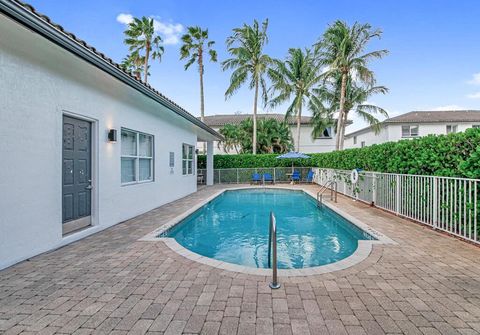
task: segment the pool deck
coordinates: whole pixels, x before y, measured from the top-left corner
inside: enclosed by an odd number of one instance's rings
[[[210,197],[226,186],[204,187],[196,193],[52,252],[37,256],[0,272],[0,333],[11,334],[23,333],[42,334],[64,333],[87,334],[183,334],[399,334],[480,334],[480,248],[366,205],[340,196],[338,207],[398,243],[396,244],[375,244],[366,259],[345,269],[328,273],[304,276],[280,277],[281,288],[273,291],[268,287],[269,277],[236,272],[214,267],[185,258],[160,241],[140,241],[143,237]],[[315,192],[317,186],[294,186]]]

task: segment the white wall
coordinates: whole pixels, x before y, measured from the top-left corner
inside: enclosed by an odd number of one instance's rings
[[[355,148],[360,148],[362,143],[365,142],[365,146],[387,142],[388,140],[388,130],[386,127],[382,127],[377,135],[374,131],[370,130],[355,135],[356,137],[356,143],[354,143],[354,136],[346,137],[344,141],[344,149]]]
[[[379,134],[375,134],[372,130],[365,130],[365,131],[355,135],[358,143],[354,144],[354,136],[345,137],[345,148],[361,148],[361,142],[364,141],[366,146],[374,144],[378,144],[391,141],[397,141],[408,138],[402,138],[402,125],[417,125],[412,123],[396,124],[390,123],[383,125],[381,132]],[[419,137],[434,134],[440,135],[441,134],[447,134],[446,129],[446,125],[457,125],[457,132],[461,132],[473,127],[472,126],[478,123],[466,122],[454,122],[442,123],[439,122],[435,123],[422,123],[418,124],[419,128]]]
[[[0,269],[32,256],[62,245],[118,223],[196,191],[196,176],[183,176],[181,169],[182,142],[195,145],[197,138],[192,124],[101,71],[41,37],[0,15],[0,75],[0,158]],[[64,112],[72,113],[96,120],[93,130],[94,144],[93,165],[94,185],[92,205],[93,227],[66,237],[62,237],[62,116]],[[121,187],[120,176],[120,143],[107,143],[106,136],[108,128],[117,128],[119,137],[121,126],[155,135],[154,182]],[[175,151],[175,172],[170,175],[169,160],[169,151]]]
[[[329,152],[335,150],[335,134],[333,134],[332,138],[328,138],[312,139],[311,135],[312,127],[308,125],[302,125],[301,127],[300,152],[307,153],[312,153]],[[220,148],[217,141],[214,144],[214,154],[236,154],[236,150],[232,149],[225,153],[223,146],[220,142]],[[296,125],[292,125],[290,128],[294,146],[297,138],[297,134]],[[201,153],[203,149],[203,143],[198,143],[197,147]],[[221,128],[218,127],[212,127],[217,131]]]

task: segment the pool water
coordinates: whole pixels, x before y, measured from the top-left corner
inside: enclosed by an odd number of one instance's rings
[[[274,212],[277,222],[278,267],[282,269],[298,269],[329,264],[350,256],[357,248],[359,240],[375,239],[327,207],[318,208],[315,199],[301,191],[264,188],[226,191],[166,232],[165,236],[174,238],[180,245],[198,254],[226,262],[257,268],[268,268],[267,263],[270,211]]]

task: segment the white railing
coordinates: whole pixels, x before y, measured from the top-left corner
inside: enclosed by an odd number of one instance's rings
[[[338,184],[338,192],[361,201],[368,203],[385,210],[457,236],[470,241],[480,244],[479,208],[480,204],[479,184],[480,180],[476,179],[397,174],[370,172],[360,172],[357,184],[352,184],[350,179],[351,171],[315,168],[315,181],[322,185],[330,179],[335,178]]]

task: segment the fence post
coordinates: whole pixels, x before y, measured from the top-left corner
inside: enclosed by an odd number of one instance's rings
[[[433,215],[432,222],[433,220],[433,228],[436,229],[437,229],[438,225],[438,181],[436,177],[433,177],[433,211],[432,209]]]
[[[377,179],[376,173],[373,173],[371,174],[372,178],[372,202],[374,206],[376,203],[376,197],[377,199],[376,192],[376,177]]]
[[[219,184],[223,183],[221,181],[221,171],[219,168],[218,173]]]
[[[276,169],[274,166],[273,171],[273,183],[277,182],[276,181]]]
[[[401,201],[400,194],[400,177],[397,173],[396,178],[396,214],[398,215],[400,212]]]
[[[237,177],[237,184],[239,184],[239,170],[237,167],[236,171]]]

